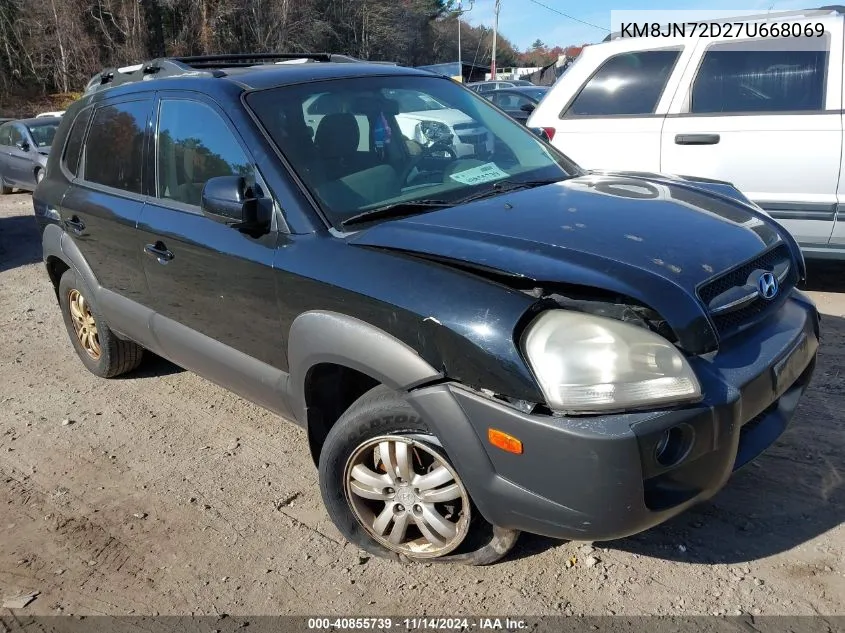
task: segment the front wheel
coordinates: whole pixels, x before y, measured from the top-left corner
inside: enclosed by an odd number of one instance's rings
[[[321,492],[328,511],[334,523],[348,540],[375,555],[406,561],[445,561],[481,565],[493,563],[503,557],[515,544],[519,532],[493,527],[477,511],[460,477],[435,437],[425,423],[399,394],[382,385],[366,393],[349,408],[332,428],[322,449],[319,466]]]

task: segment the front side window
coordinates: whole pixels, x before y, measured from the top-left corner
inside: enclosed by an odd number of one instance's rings
[[[15,146],[20,145],[24,140],[24,136],[20,129],[14,124],[10,129],[10,145]]]
[[[12,146],[11,137],[11,130],[13,126],[10,124],[6,124],[0,127],[0,146]]]
[[[588,80],[565,113],[565,117],[590,116],[624,116],[653,114],[680,54],[680,50],[653,50],[619,54],[608,59],[601,66]]]
[[[812,111],[824,109],[826,73],[828,54],[825,50],[798,50],[800,41],[791,42],[790,50],[779,50],[773,44],[768,50],[759,44],[752,49],[742,42],[718,44],[710,47],[705,54],[692,87],[690,113],[727,113]],[[811,42],[807,49],[819,48],[817,42]]]
[[[89,182],[111,187],[132,193],[142,193],[142,165],[144,133],[151,103],[147,101],[134,101],[100,107],[95,111],[84,150],[84,179]]]
[[[210,178],[235,175],[250,176],[253,172],[250,161],[226,124],[213,108],[201,102],[179,99],[164,99],[160,104],[157,149],[157,191],[160,198],[194,206],[201,205],[203,187]]]
[[[463,198],[496,188],[506,180],[507,184],[556,181],[580,172],[579,168],[522,126],[493,107],[490,102],[447,79],[417,76],[393,76],[343,79],[279,87],[250,93],[246,101],[282,153],[321,205],[328,220],[338,228],[355,216],[393,205],[434,204],[444,206],[459,204]]]

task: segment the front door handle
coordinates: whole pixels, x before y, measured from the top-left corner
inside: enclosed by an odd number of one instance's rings
[[[64,221],[65,226],[69,227],[75,234],[80,234],[84,231],[85,227],[84,223],[78,218],[75,214],[71,219]]]
[[[144,248],[145,253],[155,258],[161,264],[166,264],[174,258],[174,254],[166,248],[163,242],[159,241],[154,244],[147,244]]]
[[[720,143],[720,134],[677,134],[675,137],[675,144],[682,145],[712,145]]]

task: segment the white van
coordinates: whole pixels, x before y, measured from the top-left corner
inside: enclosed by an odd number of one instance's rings
[[[529,117],[528,126],[545,128],[554,145],[586,169],[632,170],[690,175],[730,181],[795,235],[808,257],[845,258],[845,180],[843,172],[843,8],[831,7],[822,9],[782,12],[744,18],[742,22],[774,22],[800,24],[810,33],[805,46],[794,37],[787,46],[773,37],[748,46],[748,39],[719,37],[635,38],[611,36],[603,43],[587,47]]]

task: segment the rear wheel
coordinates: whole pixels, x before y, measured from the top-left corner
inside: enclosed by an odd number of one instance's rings
[[[7,194],[11,194],[13,190],[12,186],[8,186],[2,176],[0,174],[0,194],[6,195]]]
[[[77,355],[89,371],[100,377],[111,378],[135,369],[141,362],[144,349],[133,342],[119,339],[106,324],[93,301],[92,294],[85,284],[71,268],[62,275],[59,285],[59,300],[66,328]]]
[[[493,527],[477,511],[460,477],[437,439],[424,422],[399,394],[379,385],[364,395],[349,408],[332,428],[327,437],[320,456],[320,482],[323,498],[333,522],[349,541],[376,555],[406,561],[442,561],[481,565],[493,563],[505,555],[515,544],[519,532]]]

